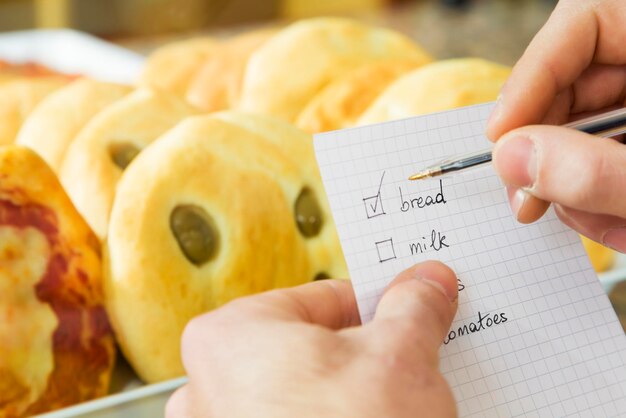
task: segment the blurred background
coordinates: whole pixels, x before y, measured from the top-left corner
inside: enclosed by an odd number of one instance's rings
[[[340,15],[355,16],[371,23],[392,27],[410,35],[438,58],[473,55],[512,65],[533,36],[546,20],[557,0],[289,0],[0,0],[0,31],[40,28],[72,28],[89,32],[141,52],[146,52],[166,40],[181,38],[204,32],[226,35],[244,28],[320,15]]]

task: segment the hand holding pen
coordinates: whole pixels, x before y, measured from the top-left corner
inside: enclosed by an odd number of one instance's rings
[[[558,217],[567,225],[592,239],[622,252],[626,252],[626,146],[620,143],[559,126],[573,119],[625,105],[626,89],[626,49],[622,46],[626,35],[626,8],[620,0],[595,1],[565,0],[560,2],[544,28],[540,31],[514,69],[488,122],[487,136],[496,143],[493,152],[494,168],[506,184],[512,209],[519,222],[529,223],[539,219],[552,201]]]
[[[566,128],[574,129],[589,134],[607,138],[617,137],[626,133],[626,108],[622,108],[597,115],[570,123],[562,126]],[[438,176],[460,171],[464,171],[476,167],[482,166],[492,161],[493,154],[491,148],[489,149],[449,158],[428,167],[410,176],[408,180],[419,180]]]

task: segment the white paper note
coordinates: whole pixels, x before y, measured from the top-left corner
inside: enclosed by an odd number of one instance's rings
[[[459,278],[459,310],[441,350],[441,369],[453,389],[461,417],[626,416],[626,337],[575,232],[567,229],[552,212],[533,225],[519,225],[511,214],[503,186],[489,164],[485,168],[442,178],[409,182],[408,175],[450,156],[481,150],[490,146],[483,132],[492,103],[446,112],[316,135],[315,148],[322,175],[356,294],[362,321],[371,320],[384,287],[402,270],[422,260],[438,259],[453,267]]]

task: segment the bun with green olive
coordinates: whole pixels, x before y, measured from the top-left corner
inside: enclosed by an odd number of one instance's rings
[[[109,312],[121,348],[140,376],[148,383],[182,375],[179,340],[185,326],[191,318],[217,307],[237,297],[274,288],[290,286],[328,277],[346,277],[347,273],[336,232],[314,157],[311,137],[288,124],[266,117],[227,112],[188,118],[156,141],[135,160],[121,178],[113,207],[105,250],[105,290]]]
[[[197,112],[180,98],[169,92],[146,89],[140,89],[114,103],[95,116],[80,132],[69,147],[60,169],[60,180],[78,210],[101,240],[106,236],[109,216],[117,183],[123,171],[136,155],[158,137],[186,117]]]

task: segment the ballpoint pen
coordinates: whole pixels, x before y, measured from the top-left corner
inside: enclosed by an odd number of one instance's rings
[[[615,110],[576,121],[562,126],[603,137],[611,137],[626,133],[626,108]],[[447,159],[436,164],[425,168],[417,173],[410,176],[408,180],[416,180],[429,178],[481,165],[492,161],[492,153],[491,148],[473,153]]]

